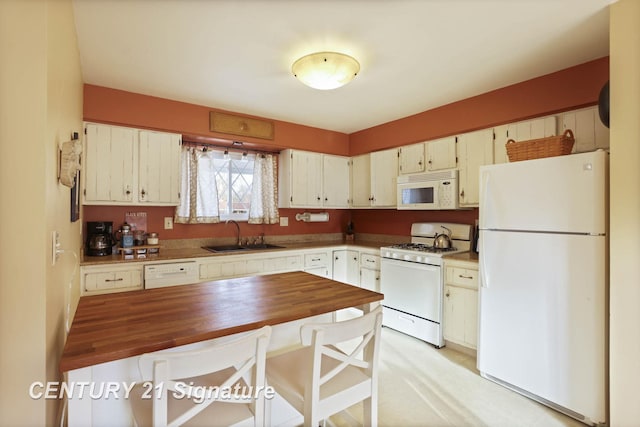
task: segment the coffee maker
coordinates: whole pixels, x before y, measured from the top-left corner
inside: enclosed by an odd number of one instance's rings
[[[112,254],[112,246],[114,245],[113,228],[113,222],[101,222],[87,222],[87,237],[85,247],[85,252],[87,256],[106,256]]]

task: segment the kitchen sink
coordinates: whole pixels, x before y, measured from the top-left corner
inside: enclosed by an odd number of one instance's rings
[[[265,244],[245,245],[228,245],[208,246],[202,247],[202,248],[212,252],[231,252],[253,250],[276,249],[284,248],[281,246],[269,244],[263,243]]]

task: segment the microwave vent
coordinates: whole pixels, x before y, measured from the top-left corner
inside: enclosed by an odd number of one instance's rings
[[[411,183],[420,182],[437,181],[457,178],[457,170],[448,170],[446,171],[437,172],[431,173],[426,173],[406,175],[398,177],[398,183]]]

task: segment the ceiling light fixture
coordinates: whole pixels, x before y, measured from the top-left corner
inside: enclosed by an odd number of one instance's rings
[[[360,65],[356,59],[348,55],[335,52],[317,52],[302,57],[293,63],[292,68],[293,75],[306,85],[319,90],[326,90],[335,89],[349,83],[358,73],[360,69]]]

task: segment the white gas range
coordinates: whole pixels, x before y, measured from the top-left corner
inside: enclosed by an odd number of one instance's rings
[[[383,303],[383,325],[428,342],[439,348],[445,345],[442,331],[444,274],[442,267],[444,255],[470,250],[472,226],[465,224],[443,223],[413,223],[411,229],[411,242],[381,248],[381,291],[385,296]],[[446,233],[446,229],[451,230],[451,248],[440,249],[433,247],[436,235]]]

